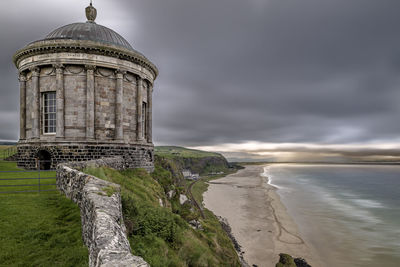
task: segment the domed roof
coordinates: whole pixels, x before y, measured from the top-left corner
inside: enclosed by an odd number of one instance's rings
[[[85,23],[75,23],[63,26],[55,30],[46,36],[45,40],[65,39],[78,40],[86,40],[108,44],[119,46],[130,50],[134,50],[130,44],[120,35],[114,31],[104,26],[99,25],[92,21],[89,21]]]
[[[158,68],[142,54],[134,49],[123,37],[111,29],[95,23],[97,12],[90,1],[90,6],[86,7],[85,12],[86,12],[87,22],[73,23],[59,28],[53,31],[43,39],[32,42],[23,48],[19,49],[13,56],[13,61],[18,69],[27,64],[24,60],[33,56],[52,53],[62,53],[66,52],[102,55],[116,58],[126,60],[143,67],[152,73],[154,80],[158,75]]]

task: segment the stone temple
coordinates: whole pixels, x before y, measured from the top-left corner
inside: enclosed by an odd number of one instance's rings
[[[154,147],[152,141],[152,100],[153,84],[158,74],[156,66],[135,49],[120,35],[114,31],[95,22],[97,11],[91,4],[86,9],[87,22],[70,24],[54,30],[43,39],[31,43],[15,53],[13,60],[19,72],[20,90],[20,139],[18,143],[18,166],[30,169],[37,168],[40,161],[40,167],[46,169],[55,168],[57,163],[68,161],[81,161],[114,156],[122,156],[130,162],[130,167],[140,167],[151,171],[154,167]]]

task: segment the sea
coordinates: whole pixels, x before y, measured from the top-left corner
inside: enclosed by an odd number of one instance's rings
[[[325,266],[400,267],[400,166],[390,165],[357,165],[285,164],[273,164],[264,168],[264,176],[269,179],[268,183],[277,188],[277,192],[290,215],[298,226],[301,235],[321,260]]]

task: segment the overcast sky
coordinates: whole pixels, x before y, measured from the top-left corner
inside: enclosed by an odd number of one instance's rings
[[[324,145],[370,145],[376,148],[388,143],[398,148],[400,128],[400,1],[394,0],[224,0],[93,0],[98,12],[97,23],[113,29],[126,38],[136,50],[141,52],[159,67],[160,75],[155,83],[154,98],[154,140],[156,145],[169,144],[210,148],[227,144],[257,143],[262,144],[289,143],[297,147],[301,144]],[[90,1],[76,0],[2,0],[0,4],[0,29],[1,35],[0,66],[0,140],[18,140],[19,89],[16,70],[11,60],[13,53],[28,43],[43,38],[54,29],[73,22],[85,21],[84,9]]]

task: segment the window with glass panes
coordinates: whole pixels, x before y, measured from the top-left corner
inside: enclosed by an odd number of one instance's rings
[[[148,103],[144,102],[142,104],[142,130],[141,128],[142,132],[142,137],[146,137],[146,130],[147,126],[146,128],[147,118],[147,104]]]
[[[56,92],[47,92],[43,94],[43,111],[42,109],[43,117],[42,116],[43,123],[43,133],[56,133]]]

